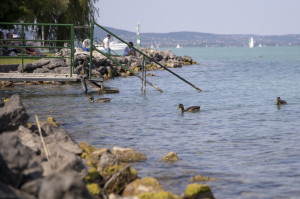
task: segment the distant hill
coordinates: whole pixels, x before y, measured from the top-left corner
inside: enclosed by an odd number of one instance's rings
[[[253,37],[255,42],[255,46],[258,46],[260,44],[263,46],[275,46],[300,45],[300,34],[295,34],[275,36],[273,35],[268,36],[245,34],[213,34],[209,33],[193,32],[184,31],[182,32],[158,33],[142,33],[140,34],[142,46],[149,47],[152,45],[156,47],[174,47],[178,44],[184,47],[218,47],[241,46],[248,46],[248,41],[251,36]],[[119,29],[108,27],[104,27],[126,41],[131,41],[136,45],[136,33]],[[106,37],[107,33],[100,29],[101,28],[95,28],[95,36],[100,42]]]

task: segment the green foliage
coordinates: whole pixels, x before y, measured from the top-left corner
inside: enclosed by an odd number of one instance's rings
[[[0,3],[0,22],[20,22],[20,21],[32,23],[34,22],[41,23],[50,23],[73,24],[76,26],[90,25],[90,24],[98,14],[98,10],[95,6],[95,3],[99,0],[42,0],[44,1],[36,0],[7,0]],[[70,28],[59,26],[54,27],[45,26],[44,33],[45,31],[45,39],[52,39],[56,38],[59,40],[63,40],[70,39]],[[79,38],[87,38],[90,29],[75,29],[75,35]],[[38,34],[38,36],[41,36],[41,27],[34,27]],[[6,27],[0,27],[3,28],[8,28]]]

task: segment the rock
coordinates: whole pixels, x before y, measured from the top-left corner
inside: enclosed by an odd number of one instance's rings
[[[3,199],[36,199],[36,197],[32,195],[30,195],[24,192],[14,188],[8,185],[1,182],[0,183],[0,198]]]
[[[42,166],[44,170],[43,175],[44,176],[46,176],[61,172],[68,172],[72,171],[78,173],[81,177],[82,180],[87,174],[87,170],[82,160],[77,156],[72,153],[69,152],[64,149],[52,139],[48,140],[46,136],[45,142],[47,149],[48,149],[50,158],[49,161],[45,161],[41,163]],[[43,148],[42,153],[42,154],[45,158],[45,153]]]
[[[108,199],[140,199],[140,198],[136,196],[124,197],[121,196],[113,193],[111,194],[109,194]]]
[[[53,73],[53,71],[47,68],[38,68],[34,70],[33,73]]]
[[[145,177],[142,179],[137,179],[132,182],[126,186],[125,190],[124,190],[122,195],[125,196],[135,196],[140,194],[143,193],[149,192],[154,193],[158,193],[164,191],[160,184],[155,178],[149,177]]]
[[[110,152],[109,148],[104,148],[100,149],[97,149],[93,152],[91,153],[93,160],[97,161],[98,162],[103,154],[106,153],[110,153]]]
[[[137,178],[136,171],[131,168],[128,166],[123,167],[120,165],[113,165],[115,166],[106,167],[101,173],[101,174],[105,180],[106,183],[104,187],[106,187],[105,188],[104,192],[107,194],[112,193],[116,193],[118,194],[122,193],[126,186],[128,184]]]
[[[168,153],[163,157],[162,157],[161,161],[166,161],[171,162],[179,160],[178,159],[178,157],[176,153],[174,152],[170,152]]]
[[[18,129],[19,125],[27,125],[27,120],[28,122],[29,117],[24,108],[21,102],[19,95],[13,95],[4,105],[4,106],[0,108],[0,133],[4,131],[14,130]]]
[[[98,170],[101,174],[107,167],[115,166],[113,165],[118,165],[120,164],[118,160],[113,154],[109,153],[106,153],[102,154],[102,155],[98,164]]]
[[[61,122],[57,122],[54,118],[50,116],[50,117],[47,118],[47,123],[53,127],[59,127],[61,124]]]
[[[41,178],[34,180],[28,182],[23,185],[22,185],[21,189],[22,191],[27,193],[29,194],[37,197],[40,190],[43,179]]]
[[[41,140],[39,136],[23,126],[20,126],[17,132],[19,136],[20,140],[23,145],[28,147],[37,155],[41,154],[41,150],[40,148],[41,144]]]
[[[215,178],[198,175],[193,176],[190,180],[190,181],[194,182],[207,181],[214,181],[218,180]]]
[[[12,87],[13,86],[13,82],[7,81],[0,81],[0,88],[5,88]]]
[[[50,63],[51,61],[51,59],[46,58],[42,58],[44,59],[41,59],[37,61],[32,63],[24,64],[24,69],[23,67],[24,72],[33,72],[35,69],[40,68],[41,68],[46,65]],[[18,71],[21,72],[22,70],[22,64],[20,64],[18,68]]]
[[[164,191],[157,193],[146,192],[148,193],[142,193],[138,195],[138,198],[141,199],[180,199],[180,197],[171,193]]]
[[[127,148],[113,147],[112,153],[114,154],[119,161],[126,162],[131,162],[142,161],[147,160],[147,159],[146,155],[142,153],[135,150],[136,149]]]
[[[27,182],[33,179],[40,178],[42,173],[42,169],[40,165],[36,160],[33,151],[23,145],[19,139],[17,132],[8,132],[0,134],[0,161],[1,163],[0,176],[1,181],[17,188],[22,184]]]
[[[193,63],[193,59],[189,56],[185,55],[182,59],[182,61],[187,62],[189,62],[191,65]]]
[[[69,74],[70,72],[70,67],[58,67],[54,69],[54,73],[61,74]]]
[[[53,174],[46,177],[43,180],[40,191],[39,190],[38,198],[49,199],[61,199],[59,198],[68,199],[90,199],[92,198],[85,186],[84,182],[81,179],[79,175],[78,177],[75,173],[71,172],[62,172],[58,174]]]
[[[209,186],[204,184],[189,184],[186,189],[184,193],[183,199],[214,199],[214,197]]]

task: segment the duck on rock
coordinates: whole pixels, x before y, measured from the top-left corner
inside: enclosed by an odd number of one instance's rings
[[[275,100],[276,105],[283,105],[288,103],[284,100],[280,100],[282,99],[279,97],[277,97],[276,102]]]
[[[94,97],[93,96],[89,96],[88,99],[88,101],[89,99],[91,103],[99,103],[110,102],[111,100],[111,98],[101,98],[94,100]]]
[[[177,108],[177,110],[181,109],[182,110],[182,114],[185,112],[198,112],[200,110],[200,106],[192,106],[186,109],[185,110],[183,104],[179,104]]]

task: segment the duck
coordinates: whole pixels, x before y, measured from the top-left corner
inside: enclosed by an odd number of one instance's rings
[[[200,106],[192,106],[186,109],[185,110],[183,104],[179,104],[177,108],[178,111],[181,107],[182,113],[187,112],[198,112],[200,110]]]
[[[93,96],[89,96],[88,99],[88,101],[89,99],[91,103],[99,103],[110,102],[111,100],[111,98],[101,98],[94,100],[94,97]]]
[[[288,103],[284,100],[280,100],[282,99],[279,97],[277,97],[276,102],[275,100],[276,105],[283,105]]]

